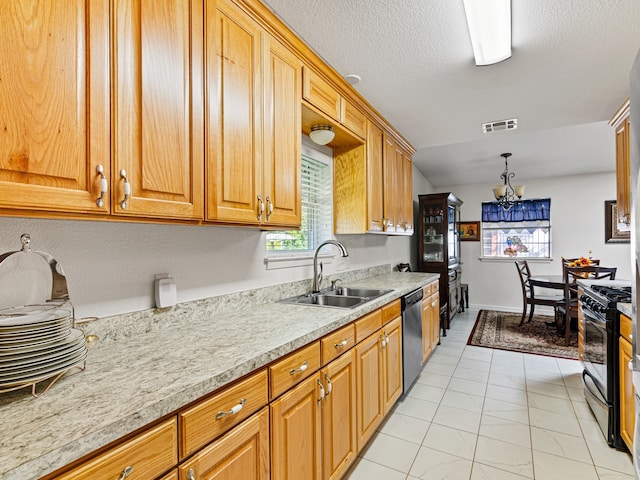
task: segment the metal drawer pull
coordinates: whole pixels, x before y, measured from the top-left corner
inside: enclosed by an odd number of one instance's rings
[[[337,348],[343,347],[347,345],[348,342],[347,339],[344,339],[342,342],[334,344],[334,347]]]
[[[332,383],[330,378],[327,373],[326,375],[325,373],[325,379],[327,382],[326,396],[328,396],[331,394],[332,390]]]
[[[130,198],[131,192],[131,185],[127,178],[126,173],[126,172],[123,168],[120,172],[120,177],[125,180],[124,181],[123,190],[124,194],[124,198],[121,202],[121,205],[120,203],[122,209],[126,209],[128,200]]]
[[[261,195],[258,195],[257,198],[259,203],[258,210],[257,220],[261,221],[262,219],[262,215],[265,209],[264,202],[262,199]]]
[[[384,336],[381,335],[380,337],[381,341],[381,348],[384,349],[385,349],[386,345],[386,342]]]
[[[266,202],[268,206],[266,217],[267,222],[268,221],[273,212],[273,204],[269,196],[266,196]]]
[[[304,372],[308,367],[308,363],[306,360],[299,368],[293,369],[290,370],[290,375],[292,375],[299,372]]]
[[[108,190],[108,182],[104,174],[104,168],[102,164],[98,164],[96,168],[97,173],[101,176],[100,183],[100,197],[96,201],[96,205],[101,208],[104,206],[104,199]]]
[[[192,468],[190,468],[187,473],[187,480],[194,480],[196,479],[194,469]]]
[[[225,416],[230,415],[234,415],[241,411],[246,403],[246,399],[242,398],[239,404],[233,406],[230,410],[226,411],[219,411],[216,416],[216,419],[219,419]]]
[[[133,471],[133,466],[127,466],[122,472],[118,480],[125,480]]]
[[[319,378],[317,381],[317,383],[320,388],[320,394],[318,399],[318,403],[320,403],[325,397],[325,390],[323,385],[320,380]]]

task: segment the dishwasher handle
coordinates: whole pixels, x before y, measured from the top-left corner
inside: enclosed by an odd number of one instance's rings
[[[423,292],[422,287],[402,297],[402,309],[403,311],[415,304],[421,301],[423,297]]]

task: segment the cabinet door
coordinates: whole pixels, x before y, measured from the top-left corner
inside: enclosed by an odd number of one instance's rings
[[[412,176],[412,159],[410,155],[403,151],[402,158],[402,183],[400,192],[402,192],[401,198],[402,224],[404,233],[409,234],[413,234],[414,229],[413,210]]]
[[[619,352],[620,382],[620,434],[628,449],[632,452],[635,421],[635,417],[634,394],[632,372],[629,368],[629,362],[631,362],[633,357],[632,350],[632,345],[620,336],[619,341],[620,348]]]
[[[394,233],[400,229],[400,213],[399,209],[400,203],[398,199],[399,191],[399,172],[401,168],[401,153],[396,144],[392,139],[385,135],[385,144],[383,160],[383,207],[384,213],[385,231],[389,233]]]
[[[113,12],[113,113],[112,212],[121,215],[190,219],[203,219],[203,168],[204,162],[202,74],[203,56],[203,20],[202,3],[195,0],[168,0],[154,5],[138,0],[115,0]],[[130,197],[125,201],[126,181],[130,186]]]
[[[629,116],[616,127],[616,168],[617,190],[617,200],[618,222],[630,223],[630,140],[629,136],[630,132],[630,125]]]
[[[431,331],[431,351],[433,351],[440,340],[440,316],[439,293],[437,292],[430,297],[429,302],[431,305],[431,316],[430,323]]]
[[[320,382],[317,373],[304,381],[271,404],[271,480],[319,480],[321,476],[321,460],[320,391]]]
[[[322,407],[323,479],[329,480],[340,479],[357,455],[356,418],[356,376],[355,351],[353,349],[332,362],[321,371],[321,380],[325,386],[326,395]]]
[[[362,450],[368,440],[383,419],[383,370],[381,349],[382,345],[382,337],[381,332],[377,331],[356,346],[356,362],[357,384],[356,391],[357,405],[356,409],[357,419],[358,451]]]
[[[432,350],[432,331],[431,324],[433,315],[432,314],[432,303],[429,297],[422,299],[422,362],[424,365]]]
[[[199,452],[186,462],[180,465],[180,480],[234,480],[238,479],[247,480],[269,480],[269,420],[268,409],[266,406],[258,413],[251,417]]]
[[[399,316],[387,324],[383,329],[383,333],[385,345],[383,351],[383,375],[384,379],[383,386],[383,413],[386,415],[390,410],[402,393],[402,340],[401,317]]]
[[[368,231],[373,232],[381,232],[384,230],[383,189],[383,167],[384,145],[384,135],[382,130],[373,123],[368,122],[367,137],[367,144],[366,142],[367,153],[368,211]]]
[[[99,208],[95,202],[99,195],[99,175],[95,169],[101,164],[107,177],[110,171],[109,122],[109,1],[63,0],[52,2],[31,2],[4,0],[0,17],[0,29],[3,33],[0,48],[0,80],[0,107],[2,126],[0,137],[0,207],[52,211],[108,213],[109,199]]]
[[[206,139],[206,172],[207,204],[206,219],[233,223],[258,224],[261,203],[258,198],[260,191],[262,155],[262,113],[261,30],[242,10],[229,0],[208,0],[207,5],[206,32],[206,100],[207,116]]]
[[[263,219],[266,225],[288,226],[298,228],[301,222],[301,94],[302,62],[289,50],[276,40],[265,35],[265,51],[264,70],[265,92],[263,173],[262,190],[266,209]]]

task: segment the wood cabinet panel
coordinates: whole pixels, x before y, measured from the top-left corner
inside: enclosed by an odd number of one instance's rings
[[[627,341],[623,337],[619,337],[619,347],[620,393],[620,434],[629,451],[633,451],[633,441],[635,422],[635,416],[634,393],[632,372],[629,368],[629,364],[633,358],[632,344]]]
[[[373,333],[378,331],[382,325],[382,311],[379,309],[361,317],[355,321],[356,337],[356,343],[359,343],[365,339]]]
[[[317,341],[304,347],[269,366],[270,398],[274,399],[310,375],[315,374],[320,367],[320,342]]]
[[[322,434],[323,478],[329,480],[339,479],[355,459],[357,452],[356,421],[356,375],[355,350],[350,350],[321,370],[321,380],[325,386],[326,395],[321,407],[322,413]]]
[[[390,321],[401,315],[401,299],[397,299],[381,307],[382,320],[382,324],[385,325]]]
[[[355,324],[350,324],[327,335],[321,339],[321,358],[323,366],[327,364],[344,353],[355,345]]]
[[[265,35],[265,58],[264,62],[265,92],[264,132],[263,179],[262,192],[266,206],[264,223],[296,227],[301,224],[301,82],[302,62],[278,41]]]
[[[334,230],[336,234],[357,232],[362,234],[368,230],[367,223],[368,208],[367,203],[367,196],[368,186],[366,180],[367,168],[364,145],[355,147],[333,148],[334,166],[334,190]]]
[[[56,477],[56,480],[83,480],[87,479],[108,480],[119,478],[126,467],[133,467],[131,478],[148,479],[156,478],[177,464],[177,428],[175,416],[166,421],[107,451],[64,474]]]
[[[624,338],[630,343],[632,343],[632,320],[624,314],[620,314],[620,326],[619,324],[620,331],[620,335]]]
[[[401,317],[398,317],[383,327],[382,335],[384,339],[383,356],[383,414],[386,415],[390,410],[402,393],[403,382],[402,373],[402,338]]]
[[[368,203],[369,207],[368,216],[368,230],[371,232],[382,232],[384,229],[383,188],[384,180],[383,168],[384,148],[385,143],[383,131],[377,126],[371,122],[368,122],[367,135],[367,160],[368,172],[367,177],[368,187]]]
[[[237,479],[248,480],[269,480],[270,476],[269,447],[269,410],[266,406],[261,411],[234,428],[218,440],[202,450],[180,466],[180,480],[233,480]]]
[[[423,297],[422,304],[422,363],[424,364],[432,352],[432,344],[433,346],[432,335],[433,335],[431,326],[432,316],[432,305],[429,297]]]
[[[430,321],[432,330],[431,335],[432,351],[435,350],[436,346],[440,341],[440,309],[439,294],[436,290],[432,295],[430,299],[431,305],[431,319]]]
[[[218,436],[229,430],[256,411],[268,403],[268,391],[267,370],[263,369],[234,385],[225,389],[206,400],[184,411],[179,413],[180,441],[180,459],[185,458]],[[236,413],[217,416],[221,412],[232,412],[232,407],[236,409],[241,406]]]
[[[304,65],[303,72],[303,90],[302,94],[304,99],[334,120],[340,123],[341,105],[341,98],[339,94],[330,84],[308,67]]]
[[[340,113],[341,123],[348,128],[354,133],[363,139],[366,138],[367,128],[367,120],[365,115],[349,102],[343,99],[342,98],[341,107],[341,115]]]
[[[271,480],[321,480],[321,446],[320,393],[320,383],[317,373],[313,376],[307,379],[289,391],[271,404]]]
[[[3,33],[0,46],[2,87],[0,91],[0,111],[4,112],[0,137],[0,205],[4,207],[48,211],[107,213],[110,209],[108,199],[103,207],[97,207],[100,176],[95,169],[101,164],[106,176],[110,174],[109,117],[109,1],[67,0],[27,3],[20,1],[8,0],[3,2],[0,29]]]
[[[402,192],[401,209],[402,225],[402,229],[405,234],[413,234],[414,228],[413,201],[412,178],[412,158],[408,153],[403,152],[401,161],[402,163],[402,179],[400,192]]]
[[[383,419],[384,414],[383,397],[383,386],[381,382],[383,375],[383,367],[381,350],[382,344],[381,332],[377,331],[356,346],[357,396],[357,437],[358,451],[362,450],[365,445]]]
[[[400,202],[398,198],[399,188],[399,181],[401,178],[402,158],[402,154],[395,142],[391,137],[385,135],[384,153],[383,162],[383,212],[384,218],[383,227],[386,232],[393,233],[400,230],[401,226],[400,213],[401,215]]]
[[[175,469],[161,478],[160,480],[179,480],[179,474],[177,469]]]
[[[615,129],[616,151],[616,182],[618,222],[629,224],[631,220],[631,195],[630,172],[630,102],[628,98],[615,114],[609,122]]]
[[[207,189],[207,220],[250,223],[258,223],[258,213],[262,174],[262,111],[261,28],[229,0],[208,1],[211,8],[206,20],[206,33],[207,123],[207,163],[206,167]]]
[[[203,18],[202,3],[195,0],[168,0],[153,8],[144,8],[142,2],[127,0],[116,0],[113,11],[113,130],[112,212],[121,215],[193,219],[202,219],[204,198],[203,176],[204,160],[202,76],[203,60]],[[130,184],[130,196],[125,202],[125,182]]]

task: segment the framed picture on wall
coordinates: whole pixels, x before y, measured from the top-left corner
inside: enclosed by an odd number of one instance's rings
[[[616,201],[614,200],[605,201],[605,243],[630,243],[630,226],[622,222],[618,222],[618,215]]]
[[[480,235],[480,221],[473,221],[471,222],[459,222],[459,236],[461,241],[480,241],[479,233]]]

